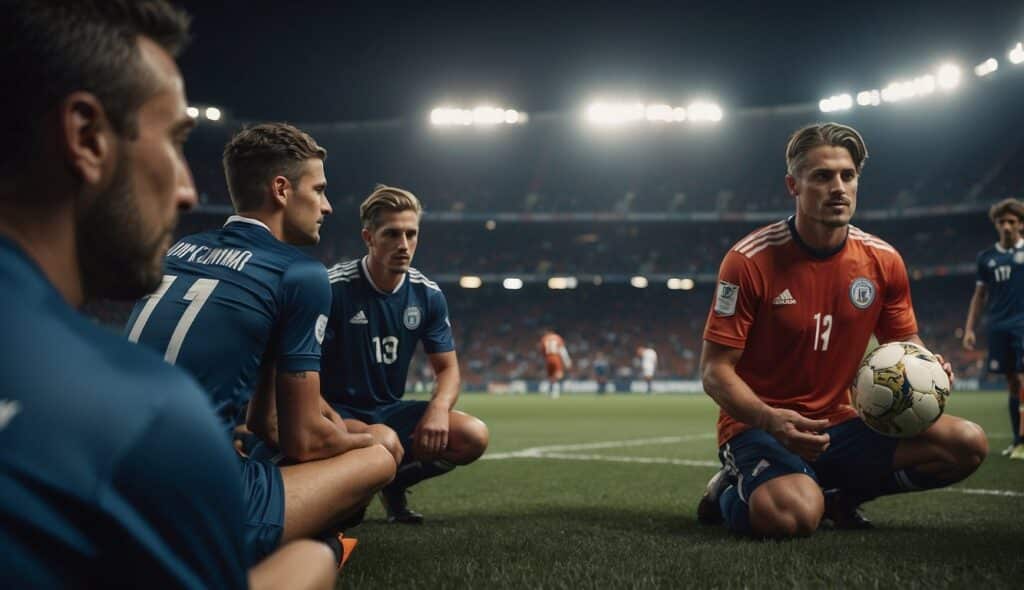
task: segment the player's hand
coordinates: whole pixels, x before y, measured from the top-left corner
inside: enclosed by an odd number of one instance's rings
[[[830,438],[828,434],[823,432],[829,425],[829,420],[815,420],[807,418],[792,410],[771,407],[764,423],[764,429],[775,438],[786,448],[807,460],[815,460],[827,449],[830,443]]]
[[[971,351],[975,350],[976,342],[976,333],[972,330],[965,330],[963,337],[962,344],[965,349]]]
[[[429,405],[423,416],[411,435],[414,451],[418,458],[435,457],[447,449],[449,429],[449,412],[446,408]]]
[[[941,354],[935,354],[936,359],[942,367],[948,377],[950,385],[951,390],[955,379],[955,378],[951,363],[947,362]],[[965,336],[965,342],[966,340],[966,334]]]

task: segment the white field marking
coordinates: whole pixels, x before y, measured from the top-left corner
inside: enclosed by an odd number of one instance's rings
[[[721,468],[721,463],[717,461],[709,461],[678,459],[658,457],[637,457],[581,454],[569,453],[545,453],[536,458],[552,459],[617,462],[624,463],[657,464],[679,465],[693,467],[706,467]]]
[[[572,444],[555,445],[534,447],[512,452],[486,454],[480,459],[485,460],[497,460],[515,458],[534,458],[543,457],[555,452],[593,450],[597,449],[620,448],[666,444],[672,444],[694,440],[711,439],[716,437],[716,433],[703,433],[690,435],[658,437],[654,438]]]
[[[941,488],[933,491],[964,493],[962,494],[977,495],[1001,496],[1008,497],[1024,497],[1024,492],[1005,490],[977,489],[971,488],[962,488],[949,487],[945,488]]]

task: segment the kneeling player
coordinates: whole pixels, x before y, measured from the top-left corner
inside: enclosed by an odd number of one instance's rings
[[[418,243],[421,206],[416,196],[402,189],[380,186],[361,204],[362,236],[369,253],[360,259],[334,266],[329,273],[334,296],[323,357],[323,395],[343,417],[351,432],[362,432],[384,423],[398,433],[405,455],[394,482],[382,490],[382,497],[390,522],[421,523],[423,516],[407,508],[406,489],[422,480],[444,474],[456,466],[469,464],[484,454],[490,434],[483,421],[453,409],[459,394],[460,378],[445,298],[438,285],[410,266]],[[403,401],[409,365],[418,341],[422,342],[437,380],[431,401]]]
[[[868,151],[856,130],[835,123],[805,127],[794,134],[787,147],[787,186],[796,203],[796,215],[756,231],[739,241],[726,255],[721,266],[717,294],[706,325],[702,365],[704,389],[721,407],[718,429],[722,470],[712,478],[698,508],[698,519],[706,524],[724,521],[734,531],[772,537],[805,536],[815,531],[824,516],[839,528],[870,528],[858,505],[882,495],[947,486],[968,477],[983,462],[988,450],[986,437],[979,425],[945,414],[931,428],[911,439],[888,438],[868,429],[850,405],[849,387],[873,332],[882,343],[901,340],[919,343],[904,262],[891,245],[848,224],[855,210],[858,179]]]

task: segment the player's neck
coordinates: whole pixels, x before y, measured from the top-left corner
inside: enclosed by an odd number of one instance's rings
[[[26,211],[15,208],[0,207],[0,234],[16,243],[40,268],[48,280],[57,290],[69,305],[77,308],[84,303],[85,297],[80,268],[78,262],[74,214],[70,207],[66,208],[54,213],[40,215],[33,211]]]
[[[816,251],[829,252],[837,249],[844,243],[848,233],[848,225],[836,227],[826,225],[802,216],[797,212],[795,220],[795,227],[800,239],[808,247]]]
[[[375,287],[379,290],[385,293],[390,293],[397,288],[404,278],[404,273],[395,273],[386,268],[384,264],[377,262],[370,256],[365,256],[366,269]]]
[[[1001,235],[1000,242],[1000,246],[1004,249],[1008,250],[1015,247],[1020,240],[1020,235],[1014,234],[1009,238],[1003,238]]]
[[[238,211],[236,215],[258,221],[264,224],[275,238],[280,241],[285,242],[284,225],[284,218],[283,211],[275,212],[268,212],[260,210],[254,211]]]

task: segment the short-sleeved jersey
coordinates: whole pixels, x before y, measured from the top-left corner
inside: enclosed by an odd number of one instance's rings
[[[898,251],[882,240],[851,225],[846,241],[834,252],[816,253],[800,240],[792,217],[760,229],[741,239],[726,255],[720,268],[716,293],[705,327],[704,339],[744,351],[736,368],[738,374],[764,402],[773,407],[792,409],[808,417],[838,423],[857,415],[850,405],[849,387],[873,333],[883,342],[907,338],[917,333],[906,270]],[[722,411],[718,421],[719,444],[750,427],[737,421]]]
[[[169,362],[189,370],[205,388],[225,426],[231,428],[240,409],[249,401],[258,382],[263,361],[276,362],[277,372],[320,371],[321,345],[332,298],[324,266],[298,249],[276,239],[262,222],[232,215],[223,228],[185,237],[170,248],[164,262],[165,275],[160,289],[137,303],[125,329],[129,339],[153,348]]]
[[[414,268],[410,268],[398,286],[392,292],[383,292],[374,285],[369,275],[364,258],[333,266],[329,271],[333,300],[325,343],[321,384],[323,395],[331,404],[341,404],[362,409],[371,409],[396,402],[404,396],[409,365],[418,343],[422,342],[425,353],[432,354],[454,351],[454,345],[446,300],[439,286]]]
[[[1008,249],[1004,248],[998,243],[980,253],[977,258],[977,283],[987,287],[988,297],[988,326],[990,330],[1012,330],[1024,328],[1024,238]]]
[[[542,336],[539,345],[543,355],[550,360],[557,360],[561,362],[565,354],[565,346],[564,341],[561,336],[553,332],[548,332]]]
[[[658,358],[657,352],[652,347],[644,347],[641,351],[640,357],[641,363],[643,367],[649,367],[653,369],[656,366]]]
[[[131,344],[70,308],[33,262],[11,243],[0,238],[0,374],[0,551],[0,588],[110,588],[114,587],[245,588],[247,564],[243,542],[242,484],[236,458],[199,386],[186,373],[167,365],[149,350]]]

